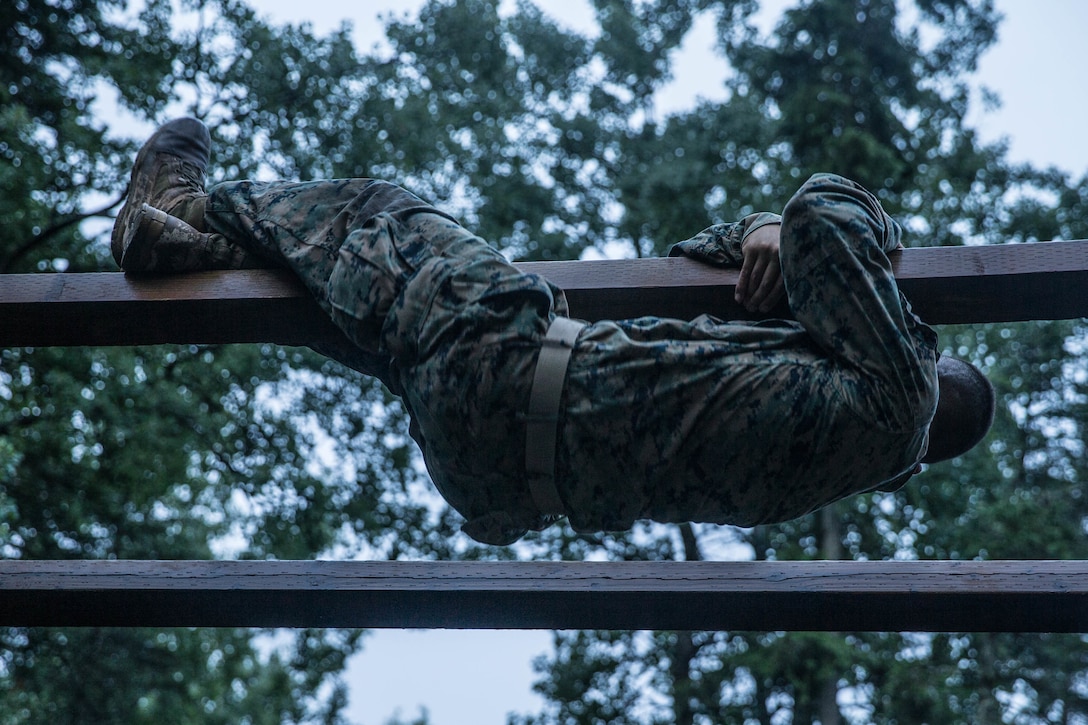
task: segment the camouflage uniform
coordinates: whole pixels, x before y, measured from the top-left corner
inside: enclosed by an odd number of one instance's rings
[[[868,191],[840,177],[821,175],[808,181],[783,211],[781,257],[794,322],[727,323],[705,315],[690,322],[655,318],[591,323],[579,336],[569,367],[560,413],[555,479],[571,525],[580,532],[629,528],[636,519],[752,524],[790,519],[849,494],[903,481],[925,451],[927,431],[936,403],[935,334],[915,318],[897,290],[885,252],[899,244],[899,230]],[[207,226],[266,259],[294,270],[353,344],[325,352],[377,378],[404,399],[413,421],[412,431],[439,492],[466,518],[465,533],[485,543],[506,544],[555,520],[534,506],[525,478],[525,417],[537,355],[552,317],[567,314],[563,293],[538,276],[524,274],[454,220],[394,185],[372,179],[299,183],[231,182],[211,189],[206,210]],[[711,263],[738,264],[744,235],[780,217],[760,213],[737,223],[714,226],[673,250]]]

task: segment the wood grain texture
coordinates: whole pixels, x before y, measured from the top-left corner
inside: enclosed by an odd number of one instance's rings
[[[199,626],[546,629],[643,629],[867,631],[991,631],[1088,632],[1088,561],[898,562],[532,562],[0,561],[0,626]]]
[[[265,342],[300,344],[334,339],[341,336],[294,277],[278,269],[136,277],[119,273],[0,275],[0,347],[185,343]],[[1068,319],[1088,316],[1088,240],[996,246],[910,249],[892,255],[898,281],[918,314],[931,324],[997,322],[1039,319]],[[653,315],[689,319],[705,312],[727,319],[747,319],[751,317],[732,300],[738,272],[712,268],[686,258],[522,263],[521,269],[542,275],[566,290],[572,316],[587,320],[616,319]],[[789,315],[784,306],[773,314]]]

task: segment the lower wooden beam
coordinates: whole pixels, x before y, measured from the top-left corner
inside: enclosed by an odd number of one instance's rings
[[[143,626],[536,629],[664,629],[786,631],[943,631],[1088,632],[1088,561],[895,562],[516,562],[112,561],[7,561],[0,561],[0,626]]]
[[[279,269],[135,277],[119,273],[0,275],[0,347],[251,342],[301,344],[339,339],[340,335],[293,276]],[[1088,240],[992,246],[909,249],[891,255],[897,278],[919,316],[933,324],[1079,318],[1088,316]],[[733,302],[737,271],[713,268],[686,258],[523,263],[523,270],[542,275],[566,291],[572,316],[590,320],[630,318],[651,315],[689,319],[706,312],[725,319],[746,319],[750,315]],[[789,310],[782,306],[773,315],[786,316]]]

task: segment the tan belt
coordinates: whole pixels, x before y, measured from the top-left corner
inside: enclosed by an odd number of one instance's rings
[[[559,410],[569,360],[577,337],[586,324],[564,317],[556,317],[549,326],[538,358],[531,388],[526,430],[526,469],[529,479],[530,491],[535,505],[543,515],[564,515],[564,507],[555,484],[555,460]]]

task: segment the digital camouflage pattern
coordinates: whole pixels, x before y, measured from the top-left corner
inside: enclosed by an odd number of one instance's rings
[[[898,291],[885,252],[899,245],[899,229],[869,192],[841,177],[820,174],[806,183],[783,211],[781,255],[790,307],[797,320],[730,323],[706,316],[689,321],[652,318],[592,323],[581,332],[572,356],[560,413],[556,479],[572,527],[583,532],[627,528],[640,517],[663,522],[700,521],[745,525],[789,519],[852,493],[902,483],[925,452],[927,429],[936,405],[935,333],[916,319]],[[454,220],[395,185],[373,179],[293,183],[230,182],[213,187],[206,202],[206,225],[248,251],[296,272],[350,341],[322,351],[381,380],[406,401],[413,432],[438,490],[467,520],[464,532],[485,543],[507,544],[552,522],[532,504],[524,469],[526,411],[535,361],[551,318],[568,313],[562,292],[538,276],[524,274]],[[739,264],[744,235],[780,217],[764,214],[710,228],[674,249],[714,264]]]
[[[535,510],[524,473],[525,427],[521,413],[527,409],[534,363],[552,315],[566,311],[564,295],[541,278],[521,273],[494,249],[407,191],[382,181],[361,179],[299,183],[230,182],[210,189],[205,215],[208,227],[272,262],[293,269],[348,338],[344,344],[320,350],[360,371],[379,377],[392,391],[402,397],[411,415],[413,437],[421,447],[430,475],[443,497],[467,518],[466,532],[483,542],[507,543],[554,520]]]
[[[925,451],[929,423],[936,408],[936,334],[913,315],[898,290],[885,253],[899,246],[900,230],[868,191],[841,176],[819,175],[808,181],[786,206],[782,219],[780,252],[790,309],[797,320],[727,323],[706,315],[689,322],[651,318],[595,324],[581,337],[568,373],[563,442],[559,447],[559,478],[575,528],[621,528],[642,517],[664,522],[701,521],[748,526],[791,519],[852,493],[901,485]],[[674,248],[674,252],[717,264],[739,264],[745,235],[774,219],[762,213],[733,224],[716,225]]]

